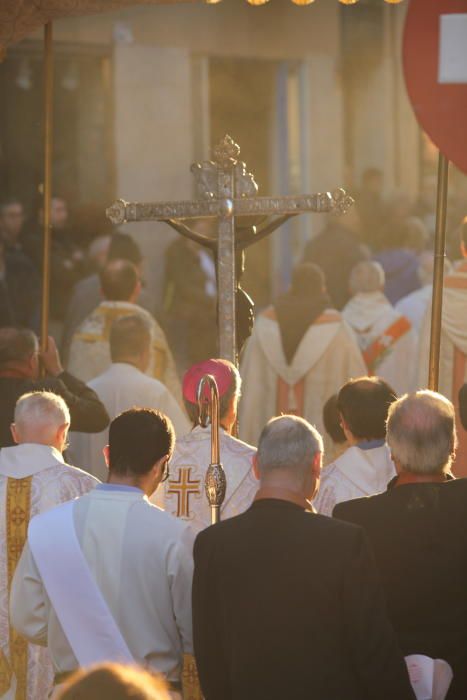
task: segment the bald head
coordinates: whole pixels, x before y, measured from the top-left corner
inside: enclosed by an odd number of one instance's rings
[[[425,390],[403,396],[403,397],[392,404],[389,410],[387,426],[387,441],[396,464],[400,469],[411,473],[433,475],[449,470],[457,444],[454,407],[451,402],[439,393]]]
[[[136,301],[140,291],[140,283],[138,273],[134,264],[125,260],[111,260],[103,269],[100,275],[102,292],[106,300],[132,302]]]
[[[385,280],[385,276],[383,268],[379,263],[372,261],[362,261],[353,267],[350,275],[349,282],[350,291],[352,295],[359,293],[370,293],[380,291],[384,288]]]

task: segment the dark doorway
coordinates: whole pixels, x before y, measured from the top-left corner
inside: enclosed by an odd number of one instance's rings
[[[107,47],[55,44],[53,188],[54,192],[66,199],[72,214],[82,225],[83,237],[91,237],[99,232],[99,221],[105,226],[104,212],[106,204],[114,198],[114,167],[111,57]],[[42,47],[40,42],[24,42],[10,50],[5,60],[0,66],[0,92],[3,98],[0,113],[0,197],[15,196],[22,200],[31,215],[37,203],[43,176],[43,140],[42,107],[43,102]]]

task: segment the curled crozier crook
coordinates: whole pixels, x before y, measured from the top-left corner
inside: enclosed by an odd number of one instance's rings
[[[199,422],[202,427],[207,427],[210,418],[211,425],[211,462],[207,469],[205,479],[205,491],[211,511],[211,521],[213,525],[220,521],[220,509],[225,498],[226,488],[226,478],[224,469],[220,461],[220,426],[219,403],[219,392],[215,378],[208,374],[203,377],[199,382],[197,394],[199,413]],[[209,399],[205,395],[205,387],[209,387]]]

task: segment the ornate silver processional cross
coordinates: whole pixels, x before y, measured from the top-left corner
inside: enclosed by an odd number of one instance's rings
[[[240,148],[227,134],[214,149],[213,160],[193,164],[191,168],[196,180],[198,199],[191,201],[174,201],[143,203],[128,203],[120,198],[107,209],[107,217],[115,224],[142,221],[164,221],[182,234],[215,251],[217,262],[219,356],[236,363],[236,291],[238,284],[238,273],[235,254],[268,235],[290,218],[300,213],[309,212],[344,214],[354,202],[342,189],[330,192],[296,196],[262,197],[257,196],[258,187],[252,174],[247,171],[245,163],[238,160]],[[217,220],[217,234],[211,236],[202,234],[187,225],[187,220]]]

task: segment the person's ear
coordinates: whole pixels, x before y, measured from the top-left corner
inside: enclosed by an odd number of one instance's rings
[[[260,479],[260,473],[258,463],[258,457],[256,452],[253,456],[252,461],[253,473],[255,477],[259,482]]]
[[[58,444],[60,444],[65,445],[67,438],[69,427],[69,423],[63,423],[57,430],[57,438]]]
[[[321,470],[322,466],[322,460],[323,454],[322,452],[318,452],[314,455],[311,467],[312,474],[313,476],[316,480],[320,479]]]
[[[109,469],[109,445],[106,445],[103,449],[102,451],[107,469]]]
[[[166,464],[169,458],[169,455],[165,455],[157,461],[153,466],[151,471],[154,478],[158,483],[160,483],[164,475]]]
[[[402,472],[402,469],[399,462],[396,460],[391,450],[390,455],[391,459],[395,467],[396,473],[399,474]]]
[[[341,426],[347,441],[351,440],[352,438],[353,437],[348,425],[345,420],[341,413],[340,415],[339,413],[340,423]]]
[[[35,377],[38,375],[39,369],[39,354],[36,352],[30,355],[27,361],[27,363],[28,369],[30,374]]]
[[[465,245],[463,241],[461,241],[460,247],[461,253],[463,257],[467,257],[467,250]]]
[[[17,445],[18,444],[20,443],[20,438],[15,424],[13,422],[10,426],[10,430],[14,441]]]
[[[131,296],[131,300],[134,304],[137,301],[141,293],[142,289],[142,284],[140,279],[138,277],[135,287]]]

